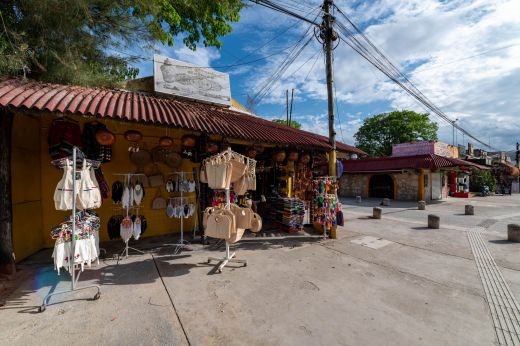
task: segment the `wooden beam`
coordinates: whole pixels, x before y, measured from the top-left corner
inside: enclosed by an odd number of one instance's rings
[[[0,274],[5,274],[10,275],[15,273],[15,265],[13,249],[12,226],[12,213],[11,172],[12,135],[13,120],[14,114],[0,107]]]

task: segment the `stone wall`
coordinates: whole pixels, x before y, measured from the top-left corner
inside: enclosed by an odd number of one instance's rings
[[[340,180],[340,185],[338,195],[344,197],[350,197],[361,196],[365,198],[368,198],[367,191],[368,189],[369,175],[365,174],[344,174]]]
[[[397,184],[397,196],[396,196],[398,200],[418,200],[419,182],[419,175],[415,173],[403,173],[401,174],[393,174],[394,179],[396,179]]]
[[[339,196],[346,197],[362,196],[364,198],[368,198],[368,187],[371,174],[350,174],[346,173],[341,177],[339,190],[338,192]],[[396,174],[389,174],[396,182],[397,192],[396,196],[398,200],[418,200],[419,180],[419,175],[416,173],[398,173]]]

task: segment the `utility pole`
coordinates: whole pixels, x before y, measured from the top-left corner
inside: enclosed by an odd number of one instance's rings
[[[289,123],[289,114],[288,93],[289,92],[287,88],[286,93],[286,120],[287,126],[291,125]]]
[[[453,121],[452,122],[453,130],[452,145],[455,146],[455,123],[459,120],[458,118]]]
[[[324,0],[323,7],[323,25],[321,34],[324,41],[324,46],[326,61],[326,75],[327,83],[328,103],[329,143],[332,147],[329,156],[329,176],[336,176],[336,145],[334,125],[334,115],[333,82],[333,43],[331,43],[337,39],[332,27],[334,19],[330,11],[333,4],[333,0]]]
[[[293,105],[294,89],[294,87],[291,92],[290,110],[289,113],[289,126],[292,126],[292,117]]]

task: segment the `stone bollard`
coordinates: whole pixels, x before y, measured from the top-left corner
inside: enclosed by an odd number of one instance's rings
[[[419,201],[418,204],[418,210],[425,210],[426,208],[426,202],[424,201]]]
[[[373,218],[376,219],[381,219],[382,215],[382,209],[378,207],[374,207],[373,210]]]
[[[390,199],[388,198],[384,198],[383,201],[383,206],[389,206],[390,204]]]
[[[361,203],[362,201],[362,200],[361,196],[356,196],[356,201],[357,203]]]
[[[428,228],[435,229],[439,229],[440,225],[440,217],[436,215],[431,214],[429,215],[428,216]]]
[[[508,230],[508,241],[520,243],[520,225],[516,224],[508,224],[507,228]]]
[[[472,205],[465,205],[465,215],[474,215],[474,206]]]

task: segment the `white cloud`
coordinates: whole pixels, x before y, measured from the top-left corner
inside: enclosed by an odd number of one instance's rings
[[[193,51],[185,46],[182,46],[174,51],[175,55],[179,60],[184,61],[197,66],[206,67],[211,65],[211,62],[220,58],[220,52],[216,48],[208,47],[200,47]]]
[[[491,135],[491,145],[506,149],[513,146],[518,128],[513,125],[520,111],[520,104],[517,100],[520,90],[520,22],[517,17],[520,12],[520,0],[458,0],[452,1],[430,0],[378,0],[354,4],[350,1],[336,1],[338,5],[363,28],[374,43],[383,50],[390,59],[405,72],[422,92],[452,118],[461,118],[461,126],[486,142]],[[425,109],[342,42],[335,52],[335,79],[338,99],[343,103],[358,105],[388,102],[388,110],[395,108],[410,108],[424,113]],[[284,90],[296,87],[299,98],[310,100],[324,100],[326,96],[323,62],[321,58],[309,75],[310,63],[305,64],[300,71],[287,73],[285,78],[277,82],[274,92],[265,98],[264,102],[278,104],[285,103]],[[248,90],[258,86],[282,60],[282,56],[271,60],[263,70],[250,80]],[[451,141],[451,127],[441,123],[440,135],[442,140]],[[300,66],[317,51],[307,49],[292,66]],[[271,30],[275,30],[275,21],[266,21],[255,22],[258,27],[264,24]],[[305,126],[313,129],[319,118],[309,118]],[[309,74],[306,83],[301,83]]]

